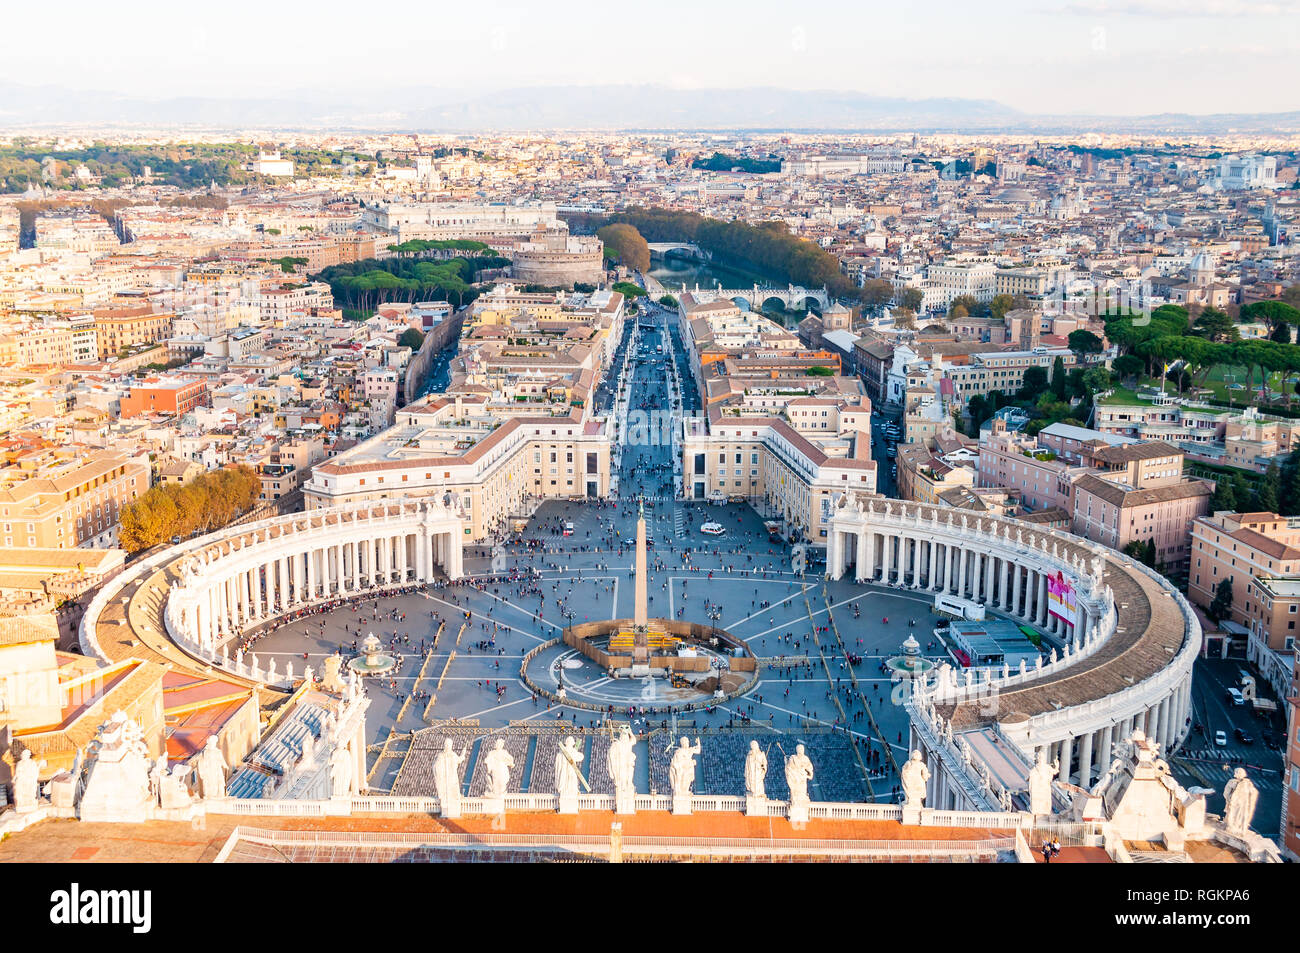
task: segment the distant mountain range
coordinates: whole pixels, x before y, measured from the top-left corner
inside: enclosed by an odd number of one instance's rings
[[[724,89],[678,89],[655,85],[547,86],[478,92],[430,87],[334,95],[306,92],[267,98],[220,98],[186,97],[149,99],[106,92],[0,83],[0,128],[11,130],[30,127],[179,127],[209,130],[269,129],[284,130],[396,130],[450,132],[545,130],[821,130],[995,132],[1071,132],[1087,130],[1144,133],[1280,133],[1300,131],[1300,111],[1269,114],[1219,115],[1162,114],[1138,117],[1028,115],[991,100],[948,98],[903,99],[840,91],[800,91],[772,88]]]

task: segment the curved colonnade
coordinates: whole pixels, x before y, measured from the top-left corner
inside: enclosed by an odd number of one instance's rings
[[[983,775],[953,735],[988,727],[1025,772],[1040,750],[1048,762],[1059,761],[1058,779],[1089,787],[1105,773],[1121,741],[1139,727],[1167,753],[1182,743],[1190,725],[1192,668],[1201,643],[1201,627],[1185,598],[1166,579],[1131,559],[1074,536],[1015,520],[868,496],[847,495],[836,502],[828,542],[827,573],[837,579],[852,568],[858,581],[947,595],[976,602],[1045,633],[1061,647],[1036,666],[967,668],[960,673],[942,665],[933,676],[915,680],[909,702],[914,742],[930,763],[933,808],[992,808],[1002,795],[996,779]],[[1073,592],[1075,624],[1066,623],[1051,595],[1065,582]]]
[[[275,684],[292,680],[292,674],[260,670],[256,663],[231,658],[227,645],[249,629],[313,605],[408,585],[458,579],[463,573],[464,516],[454,502],[423,498],[357,503],[296,513],[233,527],[179,545],[137,564],[101,588],[82,619],[80,634],[86,654],[108,658],[100,642],[101,623],[131,624],[129,617],[114,619],[118,598],[124,605],[140,597],[146,582],[166,575],[172,581],[162,596],[161,617],[166,637],[200,663],[196,669],[218,664],[232,674],[258,683]]]

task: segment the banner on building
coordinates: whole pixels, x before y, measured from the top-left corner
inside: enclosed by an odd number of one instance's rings
[[[1075,626],[1076,612],[1076,597],[1072,586],[1059,571],[1054,577],[1049,577],[1048,584],[1048,603],[1049,613],[1058,618],[1071,627]]]

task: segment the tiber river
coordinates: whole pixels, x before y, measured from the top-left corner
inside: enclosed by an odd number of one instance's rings
[[[657,280],[671,292],[690,290],[697,285],[701,288],[722,287],[732,289],[748,289],[755,285],[784,286],[785,282],[756,273],[711,262],[702,262],[675,257],[665,258],[653,255],[649,275]],[[807,312],[785,312],[774,302],[771,308],[764,310],[768,315],[791,326],[803,318]]]

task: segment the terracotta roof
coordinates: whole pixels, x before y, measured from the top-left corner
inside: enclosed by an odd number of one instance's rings
[[[1090,473],[1079,478],[1074,485],[1076,490],[1083,490],[1117,507],[1129,507],[1168,502],[1199,496],[1210,496],[1214,492],[1212,487],[1207,481],[1191,480],[1167,486],[1144,489],[1135,489],[1103,479]]]
[[[1107,445],[1096,451],[1095,456],[1104,463],[1120,464],[1172,455],[1182,455],[1182,451],[1163,441],[1152,441],[1150,442],[1138,442],[1116,445]]]

